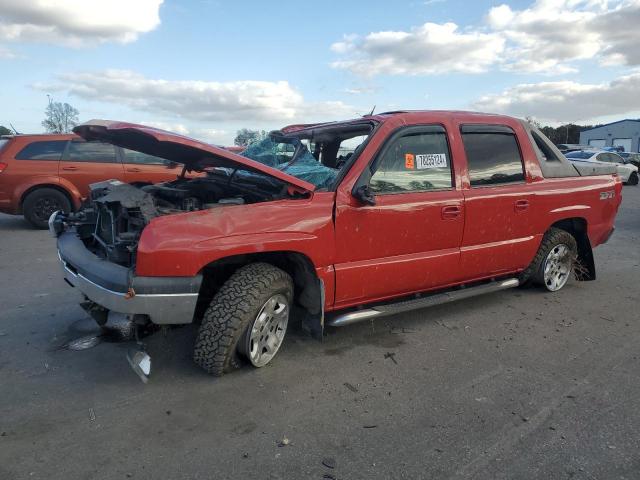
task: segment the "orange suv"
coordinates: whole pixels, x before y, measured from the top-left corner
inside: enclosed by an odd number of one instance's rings
[[[161,158],[101,142],[86,141],[74,135],[49,134],[45,135],[21,135],[0,137],[0,213],[21,214],[36,228],[46,228],[49,216],[56,210],[67,212],[77,210],[88,195],[90,184],[109,179],[116,179],[127,183],[146,184],[175,180],[182,166]]]

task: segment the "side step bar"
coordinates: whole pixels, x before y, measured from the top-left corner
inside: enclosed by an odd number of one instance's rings
[[[503,290],[519,286],[520,282],[517,278],[511,278],[447,292],[433,294],[425,297],[402,301],[395,303],[386,304],[344,313],[340,313],[327,321],[327,325],[335,327],[339,327],[348,325],[362,321],[400,313],[417,309],[434,306],[489,293]]]

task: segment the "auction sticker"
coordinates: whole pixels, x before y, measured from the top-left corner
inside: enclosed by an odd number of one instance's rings
[[[446,154],[440,153],[442,154],[431,154],[415,155],[415,162],[417,169],[442,168],[447,168],[447,161]]]
[[[405,154],[405,168],[410,169],[414,169],[415,167],[415,156],[412,154],[409,153]]]

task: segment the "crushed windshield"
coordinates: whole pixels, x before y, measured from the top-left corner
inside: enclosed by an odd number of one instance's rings
[[[337,176],[338,170],[325,166],[313,156],[305,144],[298,139],[271,134],[263,140],[255,143],[245,149],[242,155],[255,161],[282,171],[288,174],[315,185],[318,189],[330,187]]]

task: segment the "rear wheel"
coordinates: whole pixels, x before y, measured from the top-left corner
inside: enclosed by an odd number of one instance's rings
[[[277,354],[285,336],[293,298],[293,283],[291,277],[284,271],[266,263],[254,263],[241,268],[230,277],[215,295],[204,315],[195,343],[193,356],[195,363],[213,375],[220,375],[240,367],[245,359],[256,367],[261,367],[269,363]]]
[[[66,195],[57,189],[51,188],[39,188],[29,193],[24,200],[23,205],[23,212],[25,219],[35,227],[41,229],[46,229],[48,225],[48,220],[52,213],[59,210],[68,213],[71,209],[71,203]]]
[[[639,181],[638,172],[632,172],[627,182],[628,185],[638,185]]]
[[[572,275],[575,262],[577,258],[577,244],[575,238],[567,231],[555,228],[551,228],[545,235],[537,254],[528,270],[530,270],[531,278],[534,283],[542,286],[548,291],[553,292],[557,291],[564,287]]]

